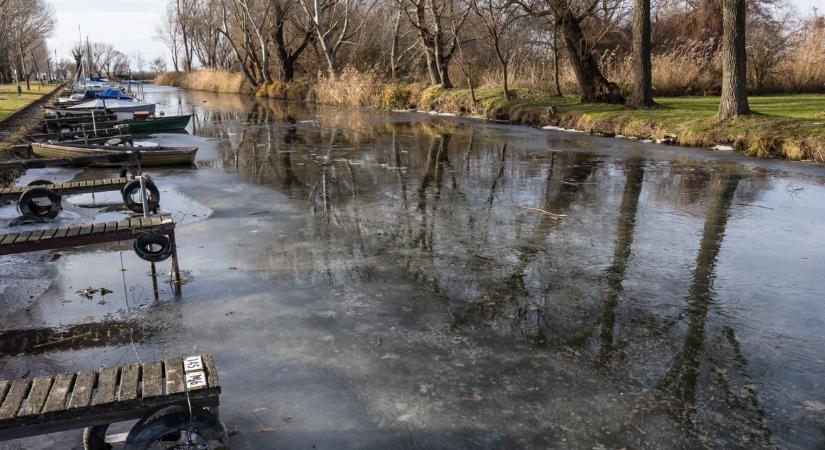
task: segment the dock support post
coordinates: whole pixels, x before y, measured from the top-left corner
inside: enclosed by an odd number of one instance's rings
[[[180,294],[180,285],[181,281],[177,251],[177,247],[175,237],[175,231],[171,230],[169,233],[169,237],[171,242],[172,248],[172,268],[173,280],[175,287],[175,292],[178,297]]]

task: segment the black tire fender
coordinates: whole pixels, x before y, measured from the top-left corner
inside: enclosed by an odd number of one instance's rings
[[[62,200],[60,196],[51,190],[43,187],[33,187],[22,193],[18,201],[18,209],[22,215],[31,215],[52,218],[56,217],[62,209]],[[34,200],[43,198],[48,199],[49,205],[40,205]]]
[[[37,179],[28,183],[27,186],[28,187],[43,186],[55,184],[52,181],[44,179]]]
[[[97,425],[99,426],[88,427],[84,429],[82,439],[83,446],[85,450],[108,450],[112,449],[112,445],[105,442],[106,433],[108,429],[108,425]]]
[[[122,196],[124,203],[129,210],[138,213],[143,213],[143,206],[142,202],[134,200],[136,195],[140,199],[140,180],[132,180],[123,187],[122,192]],[[156,212],[160,203],[160,194],[158,189],[154,182],[145,178],[144,183],[147,193],[147,206],[151,212]]]
[[[193,432],[205,440],[209,449],[228,449],[228,436],[225,428],[217,416],[202,408],[194,408],[190,417],[188,407],[177,405],[161,409],[140,420],[132,427],[125,441],[124,448],[128,450],[144,450],[148,448],[154,443],[160,441],[166,436],[187,430],[191,424]]]
[[[136,254],[142,259],[149,262],[159,262],[164,261],[170,257],[172,253],[172,245],[171,240],[168,236],[158,233],[151,232],[141,234],[133,241],[133,247]]]

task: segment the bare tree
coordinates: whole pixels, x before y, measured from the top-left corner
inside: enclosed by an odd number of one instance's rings
[[[169,49],[173,66],[175,72],[179,72],[179,54],[181,49],[180,34],[180,28],[176,19],[176,15],[174,11],[174,5],[171,4],[167,6],[167,10],[163,18],[163,22],[155,28],[154,39],[161,42]]]
[[[405,15],[412,26],[417,29],[420,41],[425,54],[431,85],[440,85],[445,88],[453,88],[449,75],[449,64],[456,50],[460,32],[465,23],[470,12],[470,8],[464,3],[459,3],[455,0],[396,0],[401,10]]]
[[[488,42],[493,49],[499,64],[502,74],[504,99],[509,101],[510,97],[508,77],[508,68],[515,49],[519,43],[514,37],[517,31],[516,22],[523,17],[518,6],[514,0],[470,0],[470,6],[482,22]]]
[[[617,85],[608,81],[602,73],[593,53],[593,46],[586,38],[581,26],[583,21],[594,16],[601,3],[599,0],[588,0],[585,4],[584,0],[518,0],[524,9],[536,17],[550,17],[561,36],[568,54],[568,58],[576,77],[579,87],[581,101],[587,103],[624,103],[624,99]]]
[[[155,73],[162,73],[167,71],[167,65],[166,61],[163,57],[159,56],[150,62],[150,70]]]
[[[317,35],[317,41],[321,48],[327,63],[329,75],[335,76],[339,74],[341,67],[338,60],[339,51],[344,44],[351,44],[350,39],[357,35],[364,25],[367,16],[375,3],[371,0],[299,0]],[[360,15],[360,20],[357,25],[353,25],[352,20]]]

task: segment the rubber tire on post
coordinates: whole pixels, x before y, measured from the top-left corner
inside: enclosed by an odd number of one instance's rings
[[[190,426],[190,416],[188,408],[184,406],[171,406],[160,410],[138,421],[129,432],[124,445],[125,450],[144,450],[167,435],[185,430]],[[216,416],[201,408],[194,408],[192,412],[191,424],[196,433],[207,441],[208,449],[228,449],[228,437],[224,426]]]
[[[97,426],[84,428],[82,439],[84,450],[108,450],[112,449],[112,445],[105,442],[106,433],[109,425],[101,425]]]
[[[54,218],[59,214],[62,208],[61,196],[46,188],[40,187],[33,187],[25,191],[20,197],[18,204],[18,208],[22,215],[31,215],[43,217]],[[49,207],[45,207],[35,204],[34,199],[44,197],[50,201]]]
[[[170,257],[172,253],[172,245],[171,240],[168,236],[158,233],[142,233],[133,241],[133,247],[136,254],[142,259],[149,262],[160,262],[164,261]],[[159,250],[153,250],[149,247],[155,245],[161,246]]]
[[[124,203],[128,209],[136,213],[143,213],[143,207],[142,202],[133,200],[134,193],[140,195],[140,180],[133,180],[126,184],[122,190],[122,195]],[[144,180],[144,184],[148,195],[147,201],[147,205],[150,211],[155,212],[159,206],[160,198],[160,192],[152,180]]]

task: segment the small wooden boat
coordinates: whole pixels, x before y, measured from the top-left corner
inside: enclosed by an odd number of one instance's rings
[[[162,131],[182,130],[187,126],[191,119],[192,115],[182,115],[178,116],[166,116],[143,119],[136,119],[124,121],[123,124],[128,125],[130,133],[136,134],[145,133],[150,133]]]
[[[145,147],[123,146],[90,145],[75,143],[69,144],[61,143],[31,143],[32,153],[38,158],[57,158],[68,159],[86,156],[110,155],[130,152],[139,153],[142,166],[161,166],[190,165],[194,163],[197,147]],[[106,167],[110,163],[92,164],[96,166],[102,165]]]

